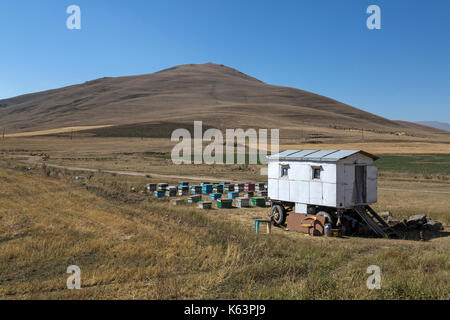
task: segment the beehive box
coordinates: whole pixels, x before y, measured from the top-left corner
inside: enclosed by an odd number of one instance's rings
[[[221,182],[221,185],[226,186],[226,185],[230,185],[230,182]]]
[[[221,194],[219,193],[211,193],[210,195],[210,199],[213,200],[217,200],[221,198]]]
[[[228,193],[233,192],[234,192],[235,188],[233,184],[232,186],[231,184],[229,185],[225,185],[224,187],[224,191]]]
[[[171,204],[175,206],[178,205],[183,204],[184,202],[184,200],[182,199],[177,198],[179,199],[173,199],[171,200]]]
[[[187,186],[185,187],[189,186],[189,182],[179,182],[179,187],[182,187]]]
[[[255,191],[255,184],[250,183],[246,183],[244,186],[244,191],[248,192]]]
[[[243,197],[250,198],[252,198],[254,196],[254,192],[247,192],[243,194]]]
[[[148,192],[152,192],[157,190],[157,184],[150,183],[146,185],[146,188]]]
[[[178,191],[178,193],[180,196],[187,195],[189,194],[189,190],[187,186],[185,186],[181,187]]]
[[[249,206],[249,199],[247,198],[236,198],[236,206],[240,208],[250,207]]]
[[[255,186],[255,190],[258,191],[265,191],[265,183],[257,183]]]
[[[206,195],[207,194],[208,194],[212,193],[213,189],[213,188],[212,184],[206,184],[202,185],[202,193]]]
[[[212,207],[212,202],[206,202],[202,201],[198,203],[198,208],[205,209],[211,209]]]
[[[223,186],[221,185],[217,185],[213,188],[213,192],[216,193],[223,193]]]
[[[217,207],[220,208],[231,208],[232,206],[232,200],[230,199],[219,199],[217,202]]]
[[[202,194],[202,186],[191,186],[191,194],[193,195],[197,195]]]
[[[165,196],[165,192],[163,191],[156,191],[155,190],[154,195],[156,198],[161,198]]]
[[[244,190],[244,184],[235,184],[234,186],[234,190],[238,192],[243,192]]]
[[[188,203],[196,203],[202,200],[202,196],[200,195],[194,195],[188,198]]]
[[[258,191],[257,194],[257,196],[262,197],[267,197],[268,193],[267,191]]]
[[[228,193],[228,199],[234,199],[238,197],[239,195],[239,193],[237,192],[232,192]]]
[[[168,184],[166,183],[159,183],[157,187],[157,190],[160,191],[166,191],[168,187]]]
[[[252,206],[265,207],[266,203],[266,201],[264,197],[253,197],[252,196],[251,201]]]
[[[168,190],[165,192],[166,196],[171,197],[176,196],[177,194],[177,190],[175,189],[171,189],[169,190]]]

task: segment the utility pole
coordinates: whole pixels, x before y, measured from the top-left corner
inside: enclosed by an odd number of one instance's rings
[[[362,138],[362,142],[364,142],[364,128],[361,129]]]

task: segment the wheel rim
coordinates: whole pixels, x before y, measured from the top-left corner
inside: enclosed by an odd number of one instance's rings
[[[273,217],[275,221],[279,221],[279,220],[281,216],[281,215],[278,208],[275,208]]]

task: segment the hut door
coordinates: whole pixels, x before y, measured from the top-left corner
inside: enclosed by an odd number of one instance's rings
[[[358,204],[362,204],[367,203],[367,189],[366,178],[367,174],[366,167],[365,165],[355,165],[355,188],[356,194],[355,203]]]
[[[376,166],[374,165],[369,165],[365,168],[367,168],[366,172],[367,174],[367,184],[366,182],[367,188],[367,203],[373,203],[377,202],[377,176],[378,170]]]

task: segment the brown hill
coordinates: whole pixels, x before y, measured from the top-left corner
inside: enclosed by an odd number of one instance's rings
[[[362,128],[382,132],[397,132],[420,131],[426,133],[437,133],[441,131],[416,124],[389,120],[342,103],[332,99],[305,91],[287,87],[269,85],[236,70],[222,65],[209,63],[200,65],[183,65],[146,75],[110,78],[104,78],[77,85],[0,100],[0,127],[5,127],[8,133],[23,132],[69,127],[101,125],[118,125],[159,121],[166,121],[172,123],[200,120],[217,127],[245,127],[252,126],[296,128],[302,125],[322,127]]]

